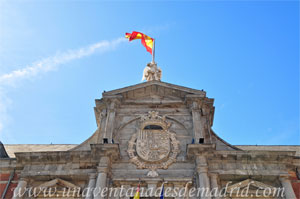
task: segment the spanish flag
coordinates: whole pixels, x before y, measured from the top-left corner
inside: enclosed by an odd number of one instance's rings
[[[152,53],[152,51],[154,43],[154,39],[140,32],[134,31],[131,33],[127,33],[126,32],[125,37],[129,39],[129,41],[135,40],[137,39],[141,39],[141,42],[142,44],[151,55]]]
[[[133,199],[140,199],[140,183],[137,188],[137,190],[135,194]]]

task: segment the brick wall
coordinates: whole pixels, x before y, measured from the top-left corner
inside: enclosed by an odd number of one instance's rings
[[[1,197],[4,191],[6,186],[7,186],[9,179],[11,173],[9,171],[5,171],[5,172],[0,173],[0,197]],[[15,172],[15,174],[9,186],[5,196],[5,199],[11,199],[13,195],[13,190],[17,185],[18,176]]]
[[[290,176],[291,176],[290,178],[295,194],[297,198],[298,199],[300,199],[300,180],[297,178],[296,173],[297,172],[289,172]]]
[[[296,181],[292,182],[292,184],[293,188],[296,195],[297,199],[300,199],[300,180],[297,181],[295,182]]]

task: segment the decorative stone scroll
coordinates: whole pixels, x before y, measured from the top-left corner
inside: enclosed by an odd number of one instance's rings
[[[172,163],[176,161],[176,157],[180,151],[179,146],[179,142],[177,141],[175,136],[176,134],[169,131],[171,124],[166,121],[166,117],[159,116],[157,111],[149,111],[149,114],[141,116],[140,123],[140,128],[137,133],[132,136],[128,143],[128,149],[127,151],[130,157],[130,161],[136,165],[138,169],[150,169],[148,176],[153,177],[158,176],[157,169],[167,169]]]

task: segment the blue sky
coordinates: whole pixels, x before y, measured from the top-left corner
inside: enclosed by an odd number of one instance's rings
[[[209,98],[215,98],[215,118],[213,128],[216,133],[231,144],[300,145],[299,124],[299,1],[173,1],[162,2],[114,1],[9,1],[1,0],[0,5],[0,140],[7,144],[50,144],[64,144],[81,143],[97,129],[93,110],[95,98],[101,98],[101,92],[140,83],[144,67],[151,60],[151,56],[138,41],[129,43],[119,38],[134,30],[141,31],[156,39],[156,60],[163,71],[163,81],[188,87],[205,90]]]

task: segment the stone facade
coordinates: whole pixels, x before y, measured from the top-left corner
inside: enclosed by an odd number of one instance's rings
[[[215,108],[213,99],[206,97],[206,92],[154,80],[143,83],[103,93],[102,99],[96,100],[95,113],[97,128],[93,135],[81,144],[67,147],[66,150],[54,150],[19,152],[15,152],[15,158],[1,158],[1,195],[5,194],[4,198],[12,198],[12,188],[17,186],[17,190],[27,187],[55,187],[60,191],[52,198],[62,198],[62,191],[64,187],[70,187],[82,190],[86,188],[105,187],[112,188],[123,187],[127,188],[139,186],[149,188],[159,187],[164,183],[164,188],[183,188],[187,186],[188,190],[200,188],[219,189],[228,186],[233,189],[244,188],[251,183],[251,191],[261,188],[269,189],[277,187],[284,188],[284,196],[275,198],[286,198],[291,199],[300,198],[299,189],[299,176],[297,176],[296,169],[300,169],[299,146],[292,147],[288,150],[271,150],[271,147],[259,148],[252,147],[233,146],[221,139],[212,129]],[[70,198],[121,198],[119,197],[83,196],[80,190],[79,194]],[[235,192],[230,197],[240,198]],[[21,198],[34,198],[26,194]],[[219,198],[217,195],[205,198]],[[188,198],[175,196],[170,198]],[[44,198],[40,194],[37,198]]]

